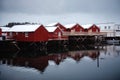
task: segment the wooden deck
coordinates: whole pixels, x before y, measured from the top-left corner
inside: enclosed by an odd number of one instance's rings
[[[68,36],[67,38],[58,38],[50,39],[47,41],[57,41],[64,40],[68,40]]]
[[[63,36],[106,36],[108,34],[105,32],[63,32]]]

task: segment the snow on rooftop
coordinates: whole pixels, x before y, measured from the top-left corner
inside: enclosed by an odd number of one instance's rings
[[[41,26],[39,25],[17,25],[13,26],[13,27],[9,29],[9,32],[33,32]]]
[[[92,26],[94,24],[88,24],[84,25],[80,25],[84,28],[88,28]]]
[[[52,26],[47,26],[44,28],[46,28],[48,32],[54,32],[57,28],[58,27]]]
[[[75,23],[73,24],[68,24],[64,26],[67,28],[71,28],[77,24]]]
[[[46,26],[54,26],[58,23],[56,21],[55,23],[51,23]]]
[[[5,32],[9,30],[11,28],[7,27],[0,27],[2,30],[2,32]]]

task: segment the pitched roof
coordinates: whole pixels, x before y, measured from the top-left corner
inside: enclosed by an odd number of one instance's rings
[[[89,28],[94,24],[87,24],[85,25],[80,25],[84,28]]]
[[[73,24],[68,24],[64,26],[67,28],[71,28],[77,24],[75,23]]]
[[[2,30],[2,32],[6,32],[9,31],[10,28],[8,27],[0,27]]]
[[[9,29],[9,32],[33,32],[41,26],[42,25],[17,25],[13,26],[13,27]]]
[[[59,22],[54,22],[56,23],[51,23],[45,26],[54,26]]]
[[[58,27],[52,26],[47,26],[44,28],[46,28],[48,32],[54,32],[57,28]]]

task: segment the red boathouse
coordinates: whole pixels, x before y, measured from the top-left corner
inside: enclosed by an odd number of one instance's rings
[[[28,42],[35,42],[48,41],[48,32],[43,25],[16,25],[12,27],[9,31],[9,35],[11,38],[17,40],[15,41]]]
[[[80,32],[84,32],[84,28],[80,25],[79,24],[75,24],[75,25],[71,27],[71,31]]]
[[[49,35],[48,33],[49,39],[57,39],[62,38],[62,33],[61,29],[55,26],[47,26],[45,27],[49,33]]]
[[[80,25],[77,23],[75,24],[71,24],[65,25],[66,29],[66,31],[71,32],[84,32],[84,28]]]
[[[55,26],[59,28],[60,29],[62,30],[60,31],[66,31],[66,29],[62,24],[58,22],[59,23],[53,23],[46,25],[49,26]]]
[[[88,32],[100,32],[100,28],[94,24],[88,28]]]

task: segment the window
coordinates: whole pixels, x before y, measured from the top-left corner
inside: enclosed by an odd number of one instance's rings
[[[80,32],[82,32],[82,29],[80,29]]]
[[[107,29],[107,26],[105,26],[105,29]]]
[[[120,26],[118,26],[118,29],[120,29]]]
[[[98,28],[97,30],[96,28],[96,32],[99,32]]]
[[[61,37],[61,32],[58,32],[58,37]]]
[[[16,32],[16,35],[18,35],[18,32]]]
[[[71,32],[75,32],[75,29],[74,29],[72,30],[71,31]]]
[[[28,32],[25,32],[25,37],[28,37]]]
[[[108,28],[109,30],[111,26],[108,26]]]
[[[10,32],[9,35],[12,36],[12,32]]]

